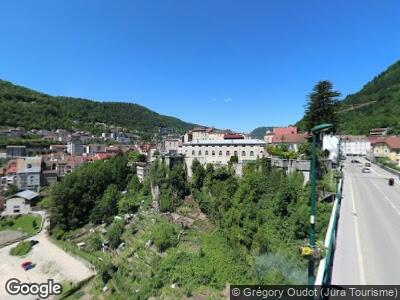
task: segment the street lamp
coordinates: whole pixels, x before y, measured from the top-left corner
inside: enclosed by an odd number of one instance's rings
[[[316,164],[317,160],[316,153],[316,149],[317,135],[322,132],[330,129],[334,126],[331,124],[321,124],[316,126],[311,129],[312,137],[312,151],[310,176],[311,186],[310,212],[310,227],[309,246],[313,249],[315,249],[316,241],[315,223],[316,221],[316,199],[317,195],[316,186]],[[314,265],[314,261],[313,257],[310,257],[308,265],[308,284],[310,287],[314,286],[315,278],[314,270],[315,266]]]

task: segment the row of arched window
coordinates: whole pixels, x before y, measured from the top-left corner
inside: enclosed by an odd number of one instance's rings
[[[242,151],[241,154],[242,157],[248,156],[247,155],[246,151]],[[216,156],[216,152],[215,151],[211,151],[211,156]],[[227,156],[231,156],[230,151],[226,151],[225,155]],[[219,151],[218,154],[218,156],[223,156],[223,151]],[[253,157],[254,155],[254,151],[250,151],[250,157]],[[205,156],[207,156],[209,155],[209,151],[207,149],[205,152]],[[233,155],[236,156],[238,156],[238,151],[234,151]],[[203,151],[199,150],[198,153],[199,156],[201,156]],[[192,155],[195,156],[196,154],[195,150],[192,150]]]

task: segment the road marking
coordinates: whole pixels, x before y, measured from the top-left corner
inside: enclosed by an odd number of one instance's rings
[[[352,200],[353,212],[354,213],[356,214],[353,219],[354,219],[355,229],[356,241],[356,245],[358,257],[358,261],[361,285],[366,285],[365,275],[363,259],[361,249],[361,244],[359,227],[358,222],[358,215],[356,209],[354,191],[350,176],[348,179],[350,187]]]
[[[389,172],[383,169],[382,170],[378,170],[382,168],[381,167],[377,165],[375,165],[374,168],[371,168],[373,172],[380,176],[385,178],[392,177],[397,176],[393,174],[392,174]],[[396,180],[395,179],[395,184],[400,186],[400,183]],[[386,174],[382,172],[387,172],[387,174]]]
[[[384,198],[392,207],[399,216],[400,216],[400,211],[394,204],[386,195],[382,189],[372,180],[373,181],[371,181],[376,188],[381,192]]]

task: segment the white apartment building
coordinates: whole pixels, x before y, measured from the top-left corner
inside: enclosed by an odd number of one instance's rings
[[[342,135],[344,136],[340,136],[340,148],[342,153],[346,155],[353,156],[363,156],[367,155],[367,153],[371,151],[371,146],[370,142],[367,137],[362,135],[358,136],[346,135]]]
[[[211,164],[223,166],[228,164],[232,156],[238,156],[238,163],[255,160],[264,156],[265,149],[265,142],[257,139],[222,139],[218,140],[195,140],[183,143],[182,152],[185,156],[185,161],[187,168],[189,177],[191,177],[191,167],[194,159],[197,159],[201,164],[205,165],[211,163]]]

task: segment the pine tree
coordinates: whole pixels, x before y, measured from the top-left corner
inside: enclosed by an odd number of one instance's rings
[[[333,131],[335,131],[338,123],[338,119],[336,113],[336,106],[338,101],[337,97],[341,95],[338,91],[333,91],[333,85],[329,80],[324,80],[319,82],[315,85],[311,94],[309,95],[304,118],[305,120],[306,130],[309,131],[315,126],[322,123],[329,123],[334,125]]]

